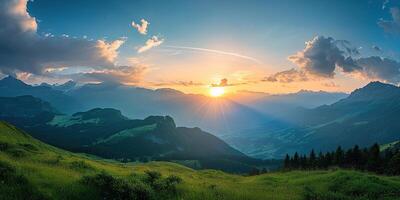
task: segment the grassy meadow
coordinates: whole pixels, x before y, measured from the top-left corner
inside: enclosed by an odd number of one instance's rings
[[[25,133],[8,124],[0,122],[0,199],[119,199],[125,199],[130,196],[134,199],[196,199],[200,200],[215,199],[237,200],[256,199],[352,199],[400,199],[400,177],[391,177],[381,176],[360,172],[345,170],[276,172],[253,176],[234,175],[214,170],[194,170],[175,163],[165,162],[133,163],[124,164],[80,154],[71,153],[51,146],[34,139]],[[115,193],[122,194],[109,197]]]

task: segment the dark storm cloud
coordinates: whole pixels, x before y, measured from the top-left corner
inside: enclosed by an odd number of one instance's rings
[[[344,73],[361,75],[362,77],[370,79],[375,79],[398,84],[400,81],[400,63],[395,60],[387,58],[382,58],[377,56],[373,56],[361,58],[353,58],[352,55],[357,55],[360,53],[352,50],[350,42],[343,40],[336,40],[330,37],[318,36],[306,43],[306,48],[287,58],[299,67],[299,69],[293,69],[282,71],[264,78],[263,81],[288,83],[289,82],[296,82],[321,79],[322,78],[334,78],[335,72],[338,69]]]
[[[334,77],[336,67],[340,67],[344,69],[347,73],[359,69],[359,66],[355,65],[354,61],[351,57],[345,58],[345,52],[338,47],[338,43],[343,44],[343,40],[339,42],[330,37],[318,36],[307,42],[304,50],[298,52],[294,55],[288,57],[288,59],[297,65],[303,70],[307,73],[315,76],[328,77]]]
[[[361,66],[363,70],[359,72],[361,72],[363,76],[373,79],[379,79],[384,80],[388,82],[395,83],[399,83],[400,81],[400,62],[391,59],[378,57],[379,56],[372,56],[365,58],[361,58],[357,60],[357,64]]]

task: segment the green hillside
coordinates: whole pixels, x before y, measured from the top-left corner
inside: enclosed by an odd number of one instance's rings
[[[79,154],[72,153],[44,144],[4,122],[0,122],[0,186],[0,199],[128,199],[230,199],[320,199],[399,199],[400,193],[400,177],[386,177],[351,171],[336,170],[332,171],[308,171],[278,172],[255,176],[247,176],[233,175],[213,170],[205,170],[197,171],[177,164],[166,162],[152,162],[144,164],[133,163],[123,164]],[[157,172],[163,176],[158,178]]]
[[[15,125],[23,130],[28,132],[35,138],[52,145],[72,152],[93,154],[104,158],[117,160],[125,162],[138,161],[178,161],[185,164],[187,160],[198,163],[195,168],[223,170],[227,172],[247,173],[255,168],[275,169],[280,165],[280,161],[265,161],[251,158],[231,147],[219,138],[198,128],[177,127],[173,118],[166,116],[150,116],[144,119],[130,119],[126,117],[118,110],[110,108],[96,108],[83,112],[79,112],[72,115],[66,115],[56,112],[49,103],[30,96],[21,96],[19,97],[0,97],[0,119]]]

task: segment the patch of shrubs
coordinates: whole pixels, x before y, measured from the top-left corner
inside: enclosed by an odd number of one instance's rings
[[[129,182],[123,179],[116,178],[104,172],[99,173],[93,176],[87,176],[83,178],[82,182],[87,185],[91,186],[98,190],[100,194],[103,199],[122,200],[130,199],[135,200],[144,200],[151,199],[151,191],[149,187],[139,182],[133,183],[134,182]]]
[[[182,180],[180,177],[172,175],[165,178],[158,172],[154,171],[146,171],[145,176],[139,176],[135,175],[127,179],[117,178],[105,172],[100,173],[92,176],[87,176],[82,179],[82,182],[86,185],[93,187],[98,191],[103,199],[122,200],[128,199],[137,200],[144,200],[167,199],[171,198],[176,197],[177,193],[176,185],[182,182]]]
[[[161,174],[159,172],[155,171],[145,171],[146,176],[145,181],[148,184],[156,191],[160,194],[165,195],[176,195],[177,193],[176,185],[182,182],[181,178],[175,175],[171,175],[165,178],[163,178]]]
[[[46,160],[42,161],[46,164],[51,165],[56,165],[60,164],[63,159],[65,159],[60,155],[59,155],[55,156],[55,157],[48,160]]]
[[[335,177],[332,177],[329,181],[327,191],[319,191],[314,188],[307,186],[304,187],[304,199],[309,200],[361,200],[396,199],[400,196],[400,192],[397,185],[394,185],[386,182],[377,177],[371,176],[360,176],[353,172],[338,172]]]
[[[320,192],[313,189],[307,186],[305,186],[303,195],[305,200],[351,200],[351,198],[344,195],[340,193],[332,192]]]
[[[8,148],[7,153],[16,158],[21,158],[26,156],[26,151],[22,149],[14,148],[10,149],[9,150]]]
[[[94,168],[90,165],[83,161],[74,161],[70,163],[70,167],[75,170],[93,170]]]
[[[38,148],[34,145],[26,143],[24,144],[17,144],[20,146],[24,148],[25,150],[30,151],[38,151]]]
[[[0,151],[6,152],[7,153],[13,157],[18,158],[25,157],[27,152],[27,150],[34,151],[36,148],[36,150],[38,149],[34,146],[30,144],[18,144],[18,146],[10,144],[6,142],[0,142]]]
[[[0,199],[14,200],[21,199],[38,200],[42,200],[47,199],[43,195],[38,192],[34,186],[32,186],[24,176],[18,174],[15,168],[11,166],[7,163],[0,161]]]
[[[11,146],[9,144],[4,142],[0,142],[0,151],[5,151]]]

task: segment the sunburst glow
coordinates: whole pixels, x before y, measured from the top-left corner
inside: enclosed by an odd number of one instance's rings
[[[224,95],[225,93],[225,91],[223,87],[211,87],[209,92],[210,96],[215,97],[219,97]]]

